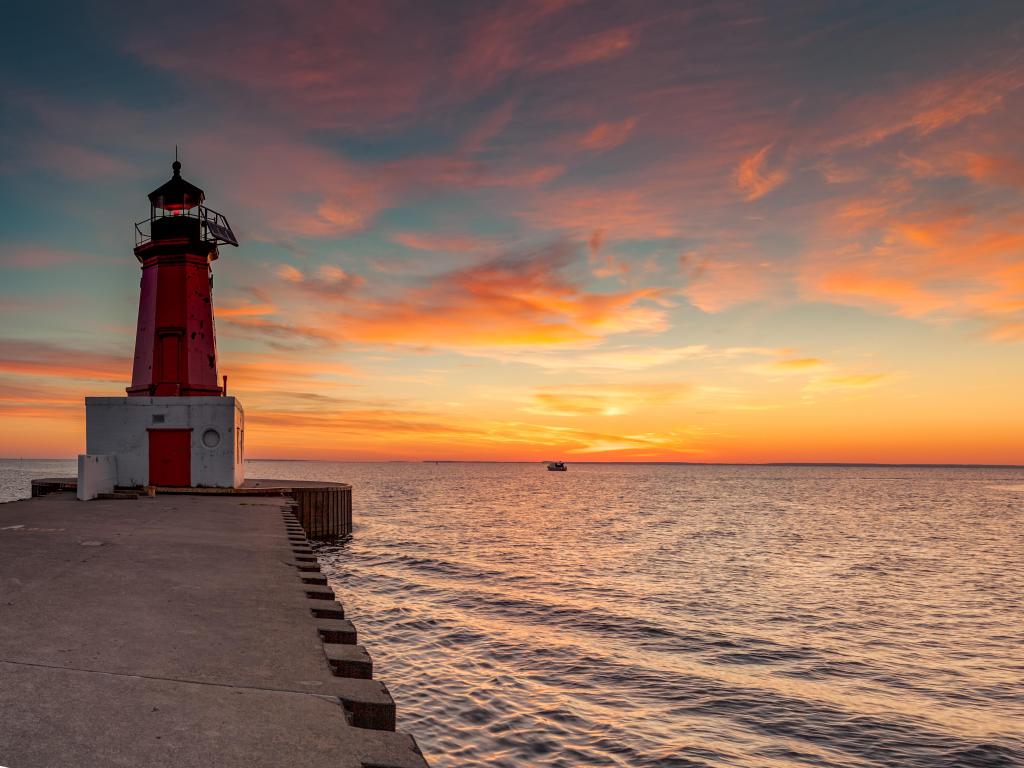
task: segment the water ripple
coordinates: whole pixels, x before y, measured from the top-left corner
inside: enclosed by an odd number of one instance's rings
[[[324,551],[327,571],[399,704],[400,726],[415,734],[434,767],[464,766],[749,768],[978,767],[1024,766],[1024,658],[1024,621],[1018,597],[1024,591],[1021,472],[1005,470],[623,466],[577,465],[553,477],[535,465],[297,464],[275,470],[293,477],[345,480],[356,486],[357,533],[349,545]]]

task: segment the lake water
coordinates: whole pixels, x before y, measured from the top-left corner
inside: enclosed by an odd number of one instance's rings
[[[852,767],[857,766],[1024,766],[1024,471],[981,469],[576,465],[556,474],[536,464],[341,464],[302,462],[251,462],[249,476],[346,481],[355,485],[355,535],[349,544],[324,551],[325,569],[399,705],[399,727],[415,735],[433,768],[464,766]],[[0,463],[0,496],[26,495],[28,477],[74,474],[73,464]]]

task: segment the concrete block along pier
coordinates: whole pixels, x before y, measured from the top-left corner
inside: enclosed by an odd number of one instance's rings
[[[302,500],[278,494],[279,485],[256,480],[249,493],[183,493],[78,502],[68,488],[28,500],[0,505],[0,765],[18,768],[94,766],[240,767],[426,768],[413,737],[395,731],[395,704],[385,686],[373,678],[373,662],[322,573],[296,512],[302,513]],[[323,501],[341,521],[345,516],[343,501]]]

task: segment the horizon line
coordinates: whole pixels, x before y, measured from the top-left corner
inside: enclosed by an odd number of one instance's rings
[[[980,469],[1024,469],[1024,464],[962,463],[892,462],[803,462],[799,461],[753,462],[705,462],[683,461],[629,461],[625,460],[603,461],[582,461],[560,460],[567,464],[606,465],[719,466],[786,467],[850,467]],[[376,464],[402,463],[449,464],[544,464],[554,460],[498,460],[476,459],[396,459],[350,460],[292,458],[246,458],[245,461],[331,463]],[[0,457],[0,461],[76,461],[77,457],[64,458],[56,457]]]

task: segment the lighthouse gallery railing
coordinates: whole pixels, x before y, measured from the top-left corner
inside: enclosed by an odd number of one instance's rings
[[[200,220],[201,236],[204,241],[216,244],[226,244],[238,247],[238,241],[226,219],[222,214],[204,206],[196,206],[192,209],[170,212],[154,208],[149,218],[140,221],[135,224],[135,242],[136,248],[149,242],[152,238],[151,229],[153,221],[166,218],[178,218],[182,217],[195,218]]]

